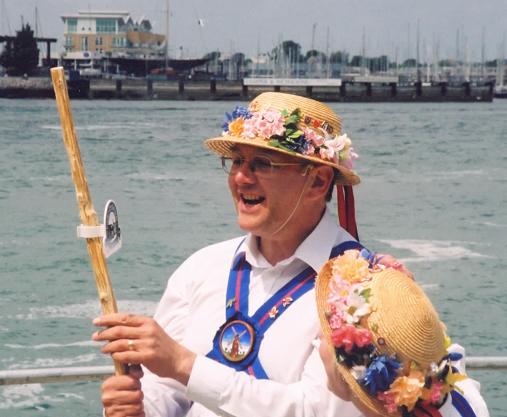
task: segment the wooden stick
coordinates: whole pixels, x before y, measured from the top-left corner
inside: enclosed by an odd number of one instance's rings
[[[94,226],[99,225],[97,215],[92,203],[85,172],[81,157],[78,139],[75,131],[65,75],[62,67],[51,68],[51,74],[56,100],[61,122],[63,141],[66,148],[70,164],[72,178],[74,183],[81,222],[83,225]],[[116,313],[118,310],[111,283],[103,248],[102,237],[86,238],[88,254],[90,258],[103,314]],[[125,368],[121,362],[114,361],[116,375],[125,375]]]

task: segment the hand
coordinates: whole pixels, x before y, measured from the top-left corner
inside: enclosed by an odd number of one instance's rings
[[[122,417],[126,416],[133,417],[145,417],[143,405],[143,394],[141,390],[141,386],[140,379],[143,374],[139,366],[134,365],[130,367],[128,375],[114,376],[106,379],[102,385],[101,393],[101,397],[106,417]]]
[[[365,417],[382,417],[385,415],[376,413],[365,406],[354,397],[350,388],[336,367],[336,359],[332,348],[325,338],[321,336],[321,341],[319,349],[319,352],[325,368],[328,379],[328,389],[338,397],[345,401],[352,401],[354,405],[358,408]]]
[[[94,325],[108,328],[93,334],[93,341],[110,341],[102,347],[101,352],[111,354],[113,359],[126,364],[141,364],[160,377],[167,377],[175,379],[186,386],[195,360],[196,355],[170,337],[153,318],[117,313],[101,316],[93,321]]]
[[[352,397],[350,389],[336,367],[336,359],[333,350],[325,338],[321,336],[321,341],[319,349],[319,353],[325,368],[328,379],[327,385],[329,390],[342,399],[350,402]]]
[[[377,253],[378,264],[380,264],[386,267],[395,269],[405,274],[409,277],[413,279],[413,273],[405,267],[405,265],[397,260],[396,258],[390,255],[378,254]]]

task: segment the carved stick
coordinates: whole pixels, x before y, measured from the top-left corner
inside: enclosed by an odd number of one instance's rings
[[[51,68],[51,74],[56,100],[61,122],[63,141],[66,148],[70,164],[72,178],[74,183],[81,222],[83,225],[94,226],[99,225],[97,215],[92,203],[85,172],[81,157],[78,139],[75,131],[65,75],[62,67]],[[103,250],[102,237],[86,238],[87,248],[93,271],[103,314],[117,313],[117,307]],[[114,361],[116,375],[124,375],[126,370],[120,362]]]

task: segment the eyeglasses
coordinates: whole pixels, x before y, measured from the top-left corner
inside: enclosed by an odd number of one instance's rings
[[[230,157],[221,157],[222,167],[226,173],[232,175],[236,174],[244,163],[247,162],[249,169],[257,175],[268,176],[281,167],[290,166],[301,166],[306,165],[301,163],[288,163],[274,162],[269,158],[265,156],[256,156],[251,159],[247,159],[238,155],[234,155]],[[307,174],[308,169],[306,169],[303,175]]]

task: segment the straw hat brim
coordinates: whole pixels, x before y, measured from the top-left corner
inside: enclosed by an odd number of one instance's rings
[[[422,289],[410,278],[401,272],[390,268],[375,273],[372,280],[366,285],[371,288],[370,300],[372,311],[363,323],[372,332],[374,345],[379,354],[394,355],[403,363],[415,362],[423,369],[428,369],[432,363],[436,363],[446,354],[445,345],[445,333],[437,314],[431,302]],[[329,324],[326,314],[328,310],[329,285],[332,278],[332,259],[324,265],[319,273],[316,283],[316,295],[319,318],[323,332],[329,344],[333,346],[331,336],[332,330]],[[347,367],[337,362],[336,368],[350,388],[353,396],[368,409],[381,415],[400,416],[400,412],[387,413],[383,403],[373,397],[360,385]],[[382,346],[377,342],[383,339]]]
[[[319,273],[316,282],[315,291],[319,318],[324,336],[334,354],[333,343],[331,337],[332,330],[325,313],[328,309],[329,282],[332,277],[332,262],[328,261],[323,267]],[[373,397],[367,394],[363,387],[358,383],[348,368],[335,361],[335,367],[351,390],[351,393],[355,400],[359,402],[367,409],[378,414],[393,417],[401,417],[401,413],[397,412],[388,414],[385,408],[381,402]]]
[[[204,143],[209,149],[219,156],[232,156],[235,145],[244,145],[256,147],[277,152],[308,161],[315,164],[326,165],[335,169],[339,173],[336,177],[336,184],[343,185],[356,185],[360,183],[360,177],[353,171],[332,161],[327,161],[319,158],[301,154],[278,148],[272,146],[263,138],[245,138],[227,135],[222,135],[224,136],[207,139]]]

